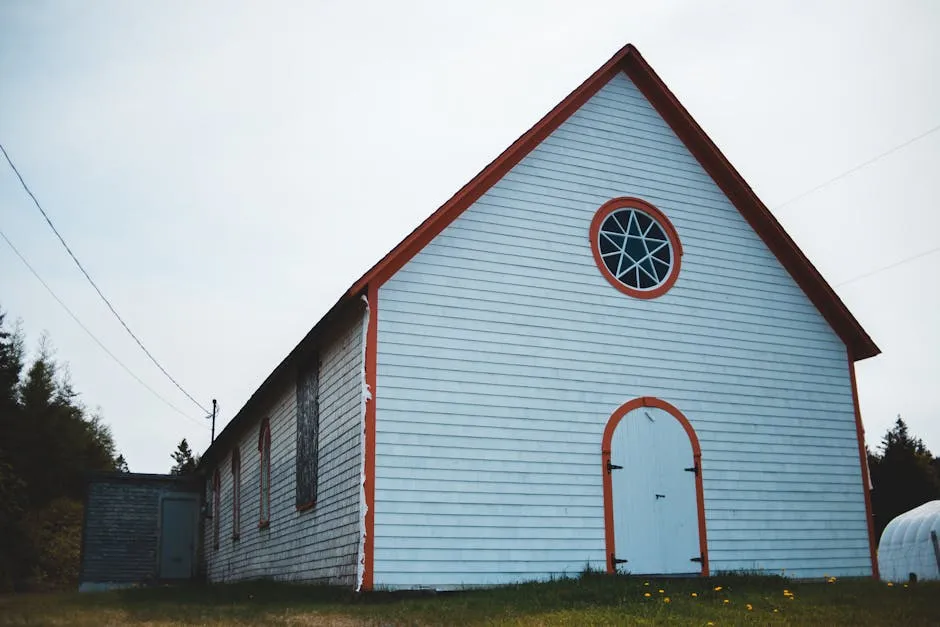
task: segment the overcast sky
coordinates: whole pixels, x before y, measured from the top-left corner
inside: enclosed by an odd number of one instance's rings
[[[219,398],[223,427],[266,376],[355,279],[623,45],[633,42],[778,218],[882,348],[883,355],[857,364],[862,410],[870,444],[876,444],[898,413],[940,455],[940,252],[842,286],[847,281],[938,246],[940,132],[933,133],[779,210],[789,199],[940,124],[940,4],[932,2],[423,2],[44,2],[0,1],[0,139],[70,245],[123,317],[173,376],[205,405]],[[0,227],[87,326],[140,377],[192,419],[174,413],[120,369],[62,310],[2,241],[0,245],[0,307],[24,323],[30,345],[47,329],[85,404],[102,411],[133,471],[165,472],[175,445],[184,436],[200,451],[210,440],[201,412],[155,369],[99,301],[6,167],[0,162]]]

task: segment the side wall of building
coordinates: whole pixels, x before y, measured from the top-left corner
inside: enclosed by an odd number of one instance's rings
[[[678,407],[694,427],[701,444],[708,548],[712,571],[750,570],[798,576],[869,575],[871,568],[852,394],[845,346],[788,273],[628,77],[620,73],[379,289],[378,308],[374,583],[377,587],[452,586],[501,583],[605,568],[604,507],[602,495],[601,444],[605,423],[620,405],[639,396],[656,396]],[[653,300],[634,299],[617,291],[600,275],[587,236],[594,213],[605,201],[622,196],[640,197],[660,208],[676,226],[684,251],[681,272],[672,290]]]
[[[221,582],[261,578],[355,586],[360,535],[359,503],[360,497],[362,366],[363,325],[361,315],[330,332],[331,339],[321,349],[318,478],[317,503],[311,510],[298,511],[296,507],[296,375],[291,378],[265,412],[259,412],[238,443],[241,459],[241,521],[238,539],[233,539],[233,480],[231,468],[232,450],[226,451],[219,463],[221,486],[219,547],[212,548],[213,520],[204,520],[207,574],[210,581]],[[269,419],[271,436],[271,471],[270,522],[267,528],[260,528],[260,478],[259,431],[264,417]],[[213,468],[208,468],[206,506],[212,508],[211,484]]]

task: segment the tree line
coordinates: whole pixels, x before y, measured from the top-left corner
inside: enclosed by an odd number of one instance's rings
[[[27,358],[23,333],[18,323],[12,330],[0,309],[0,592],[35,589],[74,583],[78,575],[85,475],[89,471],[127,471],[126,460],[117,452],[111,432],[99,414],[88,411],[71,385],[68,368],[56,361],[48,338],[43,334],[33,358]]]
[[[940,499],[940,457],[934,457],[921,439],[910,433],[907,425],[899,415],[893,426],[888,430],[876,452],[868,451],[869,470],[873,487],[871,499],[875,530],[877,539],[891,520],[897,516],[927,502]]]

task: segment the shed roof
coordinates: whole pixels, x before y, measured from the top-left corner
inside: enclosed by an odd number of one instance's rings
[[[881,351],[839,297],[751,188],[631,43],[627,44],[524,134],[520,137],[356,281],[264,381],[204,454],[202,461],[209,461],[217,450],[224,445],[259,401],[283,380],[299,356],[307,352],[325,323],[351,302],[358,300],[370,284],[380,286],[401,268],[437,235],[470,206],[619,72],[624,72],[650,102],[786,269],[846,345],[850,358],[855,361],[878,355]]]

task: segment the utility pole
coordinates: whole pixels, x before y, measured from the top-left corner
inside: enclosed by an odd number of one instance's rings
[[[215,428],[215,424],[217,412],[217,400],[212,398],[211,428],[211,434],[210,445],[214,440]]]

